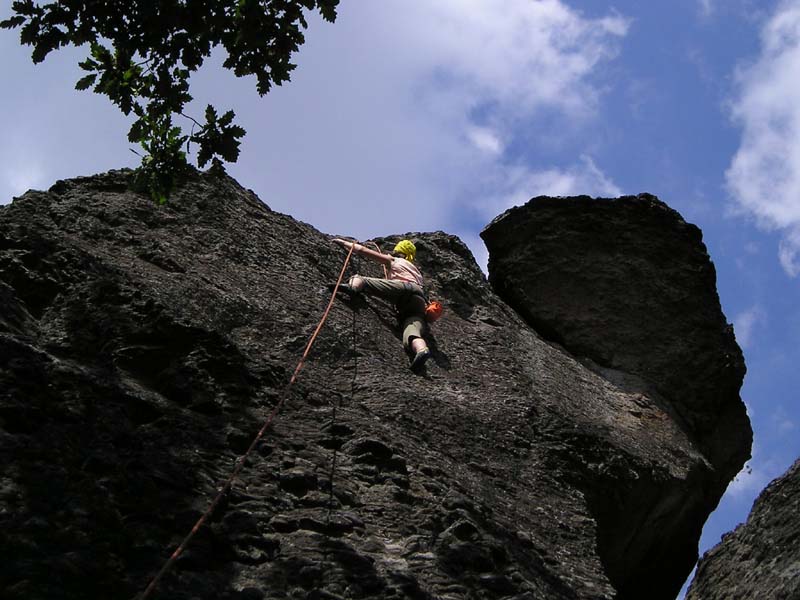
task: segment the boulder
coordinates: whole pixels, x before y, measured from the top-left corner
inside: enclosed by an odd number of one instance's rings
[[[664,489],[653,499],[651,516],[640,521],[640,532],[662,527],[664,514],[670,514],[671,528],[681,523],[676,539],[695,539],[707,513],[715,507],[728,484],[750,456],[752,432],[739,392],[745,371],[742,353],[719,305],[714,267],[703,244],[701,231],[651,194],[610,199],[583,197],[538,197],[497,217],[480,233],[489,250],[489,280],[497,294],[539,334],[576,357],[583,365],[625,389],[639,391],[668,414],[708,462],[709,470],[692,484],[693,492],[676,496]],[[599,532],[612,578],[625,590],[632,563],[652,561],[645,544],[636,552],[620,531],[647,504],[641,491],[631,507],[620,504],[590,483],[586,492],[604,514],[614,515]],[[644,589],[653,576],[643,569],[644,578],[631,586]],[[672,550],[664,549],[663,562],[671,562]]]

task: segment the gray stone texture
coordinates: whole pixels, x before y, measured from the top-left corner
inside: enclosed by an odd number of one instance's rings
[[[538,197],[499,216],[481,234],[490,252],[490,281],[501,297],[525,317],[540,334],[560,344],[576,356],[587,358],[601,366],[640,376],[667,401],[686,430],[695,435],[719,475],[719,485],[724,488],[750,454],[750,435],[736,435],[750,428],[739,393],[745,371],[742,353],[720,308],[714,267],[707,253],[700,230],[651,194],[608,199],[581,197],[558,198]]]
[[[724,536],[721,542],[703,555],[687,594],[687,600],[800,600],[800,499],[800,459],[785,474],[775,480],[759,495],[746,522]]]
[[[154,206],[146,195],[129,191],[130,171],[115,172],[58,182],[47,192],[29,192],[0,210],[0,523],[0,597],[11,599],[131,598],[143,589],[200,515],[284,393],[287,401],[232,488],[157,590],[155,598],[263,599],[308,598],[554,599],[673,598],[693,566],[702,523],[749,452],[750,429],[737,394],[744,365],[715,299],[713,270],[696,231],[659,203],[668,227],[652,230],[633,210],[610,220],[626,243],[614,289],[598,280],[592,253],[547,256],[551,267],[603,288],[592,297],[633,296],[661,324],[672,314],[681,323],[634,340],[626,309],[612,319],[575,301],[570,307],[589,332],[574,345],[529,307],[510,298],[495,272],[503,256],[529,253],[529,232],[517,239],[518,249],[492,250],[493,282],[507,300],[497,296],[461,240],[441,232],[402,234],[417,241],[419,266],[446,311],[431,333],[433,356],[420,375],[410,373],[392,308],[379,300],[337,300],[295,387],[285,393],[286,384],[330,297],[324,285],[335,280],[346,253],[313,227],[273,211],[225,174],[191,173],[165,206]],[[538,258],[516,280],[531,298],[548,267]],[[669,238],[656,266],[640,249],[660,234]],[[649,281],[659,273],[694,276],[701,282],[672,292],[680,277]],[[570,236],[570,219],[556,217],[550,237]],[[350,271],[380,276],[379,266],[357,259]],[[608,242],[590,240],[601,219],[583,233],[585,247],[601,250]],[[703,335],[685,336],[678,349],[669,346],[688,325]],[[671,306],[674,292],[681,295],[683,311]],[[377,241],[387,249],[398,235]],[[663,293],[643,296],[655,284]]]

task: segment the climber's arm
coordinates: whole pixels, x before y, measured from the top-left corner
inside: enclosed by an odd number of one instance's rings
[[[376,262],[386,265],[391,264],[393,257],[390,255],[377,252],[363,246],[363,245],[338,238],[336,238],[332,241],[348,248],[353,245],[353,252],[359,254]]]

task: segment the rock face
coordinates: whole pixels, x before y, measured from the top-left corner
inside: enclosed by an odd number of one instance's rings
[[[683,374],[680,410],[663,386],[613,362],[602,368],[544,339],[494,293],[462,241],[441,232],[412,234],[429,289],[446,307],[431,332],[432,358],[421,375],[410,374],[392,309],[380,301],[336,302],[298,381],[287,393],[287,382],[330,297],[323,285],[335,280],[346,253],[314,228],[271,210],[233,180],[221,174],[192,174],[163,208],[128,190],[131,173],[122,171],[59,182],[46,192],[30,192],[0,210],[0,454],[0,555],[0,597],[12,599],[130,598],[142,591],[202,512],[281,398],[287,401],[233,487],[160,585],[154,598],[275,599],[281,598],[604,599],[673,598],[693,565],[701,525],[719,498],[721,482],[738,458],[721,463],[699,431],[716,423],[704,404],[709,382]],[[734,400],[725,396],[717,423],[727,435],[738,422],[736,457],[747,455],[749,427],[728,416]],[[377,265],[356,258],[350,271],[379,276]],[[733,352],[733,370],[742,375],[741,356]],[[696,400],[699,424],[689,420]],[[710,319],[723,319],[714,304]]]
[[[701,231],[652,195],[645,194],[610,200],[585,197],[561,198],[539,197],[498,217],[481,233],[490,251],[490,280],[500,295],[544,336],[562,345],[577,356],[590,358],[596,364],[639,376],[667,400],[686,429],[695,435],[719,476],[719,485],[725,487],[749,456],[751,440],[748,420],[738,394],[745,371],[742,354],[719,306],[714,268],[703,245]]]
[[[714,270],[698,228],[685,222],[679,214],[649,194],[612,199],[538,197],[497,217],[481,234],[490,252],[489,279],[498,294],[539,333],[562,346],[595,371],[617,382],[633,375],[640,379],[635,385],[656,401],[693,440],[712,467],[694,493],[693,501],[712,509],[728,484],[749,457],[752,433],[739,393],[745,371],[742,354],[720,308]],[[601,546],[606,548],[608,566],[615,580],[626,579],[630,564],[628,541],[618,537],[618,527],[644,507],[639,497],[628,510],[618,511],[617,501],[597,496],[590,488],[586,494],[615,516],[608,531],[601,530]],[[650,526],[659,527],[659,519],[669,512],[686,529],[677,534],[681,537],[700,526],[692,509],[688,511],[667,494],[660,509],[652,509]],[[672,551],[664,548],[666,560]],[[632,489],[624,495],[634,498]]]
[[[754,599],[793,600],[800,598],[800,518],[800,459],[783,476],[775,480],[759,495],[745,524],[740,525],[732,532],[725,535],[720,543],[702,557],[687,595],[687,600],[745,600]]]

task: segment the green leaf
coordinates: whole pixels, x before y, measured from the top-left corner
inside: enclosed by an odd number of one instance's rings
[[[81,69],[87,71],[96,71],[99,66],[99,64],[93,60],[88,58],[78,64]]]
[[[128,140],[133,143],[141,142],[144,138],[147,132],[147,124],[145,120],[140,118],[132,124],[129,130],[128,135]]]
[[[235,116],[234,110],[229,110],[220,118],[218,122],[221,127],[224,127],[230,124]]]
[[[38,20],[31,20],[21,29],[20,36],[20,43],[23,45],[33,45],[38,40],[40,28]]]
[[[78,80],[78,81],[75,85],[75,90],[85,90],[93,85],[97,76],[96,74],[90,74]]]
[[[91,52],[92,56],[96,59],[102,64],[110,65],[112,61],[112,56],[110,51],[106,48],[97,42],[93,42],[91,45]]]
[[[0,21],[0,28],[7,29],[12,29],[19,26],[26,21],[26,17],[22,16],[16,16],[5,20]]]
[[[44,60],[51,49],[46,46],[42,45],[36,45],[32,54],[32,61],[36,64],[40,63]]]
[[[206,109],[205,114],[206,121],[209,123],[214,123],[217,119],[217,115],[216,111],[213,106],[209,104]]]
[[[218,47],[227,52],[222,65],[238,76],[255,75],[257,91],[262,95],[287,80],[295,66],[291,61],[292,55],[304,42],[308,14],[317,10],[325,20],[334,21],[339,0],[180,0],[116,2],[102,2],[95,0],[13,0],[10,4],[12,14],[0,22],[3,29],[20,28],[20,44],[32,47],[32,61],[41,62],[52,51],[67,46],[89,44],[89,55],[78,64],[84,75],[74,84],[77,90],[91,89],[104,95],[126,115],[133,112],[136,117],[128,132],[128,139],[146,150],[137,180],[142,181],[155,201],[164,202],[169,196],[176,178],[187,163],[183,143],[198,143],[197,164],[221,166],[221,160],[234,161],[238,159],[241,139],[246,131],[234,123],[235,114],[231,109],[220,116],[211,104],[205,110],[205,123],[188,137],[172,123],[173,115],[180,114],[191,100],[190,77]]]

